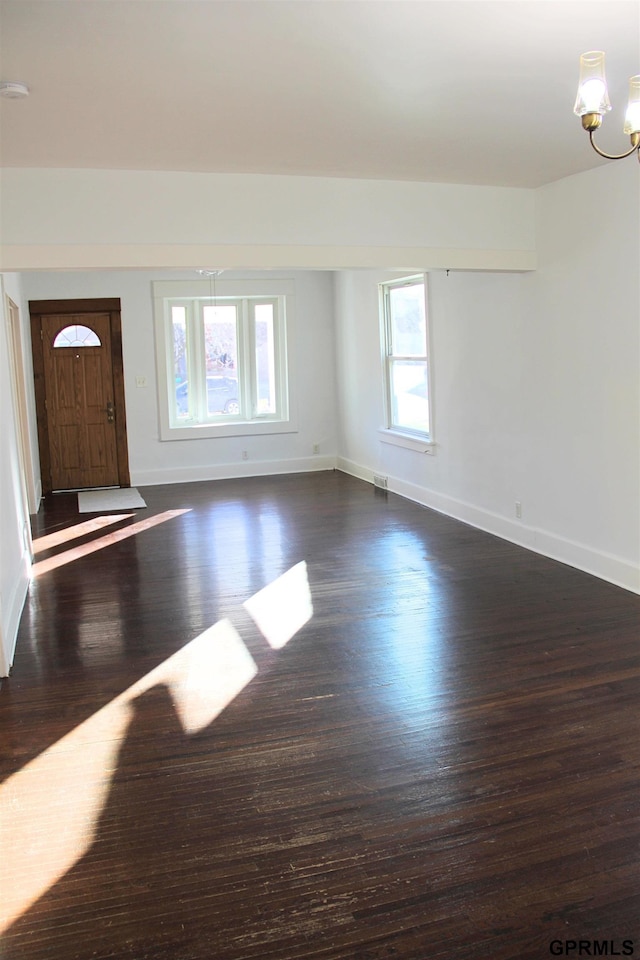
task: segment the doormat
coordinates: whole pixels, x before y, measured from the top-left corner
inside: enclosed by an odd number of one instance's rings
[[[112,511],[116,510],[145,508],[146,504],[136,488],[115,488],[78,492],[78,509],[80,513],[91,513]]]

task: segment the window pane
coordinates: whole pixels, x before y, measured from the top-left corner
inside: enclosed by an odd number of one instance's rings
[[[223,376],[207,376],[207,415],[227,414],[232,415],[238,414],[240,410],[240,404],[238,390],[238,378]]]
[[[60,331],[56,337],[53,344],[53,348],[68,347],[97,347],[101,346],[101,342],[97,334],[91,329],[83,325],[71,325]]]
[[[257,385],[257,415],[276,414],[276,383],[273,304],[256,304],[255,309],[255,356]]]
[[[425,361],[405,361],[391,360],[390,365],[390,386],[392,421],[392,426],[400,427],[404,429],[429,434],[429,418],[427,364]]]
[[[171,309],[172,325],[173,359],[173,367],[175,390],[175,412],[177,419],[183,419],[189,416],[189,400],[187,374],[187,346],[186,323],[186,307],[173,305]]]
[[[416,283],[403,286],[393,287],[389,290],[390,324],[390,353],[396,356],[426,356],[426,325],[424,287],[424,283]]]
[[[234,415],[240,413],[240,401],[238,389],[237,368],[238,361],[237,310],[235,304],[209,305],[203,307],[207,392],[206,403],[208,416],[223,414]]]

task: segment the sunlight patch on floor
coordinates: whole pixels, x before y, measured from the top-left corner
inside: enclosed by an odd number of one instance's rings
[[[31,576],[36,577],[107,547],[190,511],[189,509],[178,509],[164,512],[116,531],[111,532],[97,539],[38,562],[31,567]]]
[[[120,749],[126,741],[136,699],[157,685],[167,686],[186,736],[204,730],[255,677],[259,669],[230,620],[218,621],[18,771],[0,785],[0,934],[41,897],[87,853],[95,838],[97,826],[108,799],[112,779],[117,770]],[[310,618],[313,610],[305,562],[292,568],[247,601],[245,605],[273,648],[283,647]],[[122,530],[128,535],[154,524],[147,520]],[[151,519],[158,523],[187,511],[171,511]]]
[[[4,930],[37,900],[84,855],[92,841],[94,828],[101,814],[117,764],[117,754],[125,736],[132,709],[124,698],[118,698],[72,731],[8,779],[0,789],[0,847],[2,854],[0,885],[3,891],[0,907],[0,932]]]
[[[88,535],[107,526],[132,517],[132,513],[103,516],[79,523],[56,532],[51,533],[32,540],[33,552],[37,554],[56,547],[75,539]]]
[[[302,561],[261,590],[243,604],[271,646],[275,649],[283,648],[289,641],[313,616],[313,606],[308,579],[306,562]]]
[[[0,848],[2,855],[0,886],[3,892],[0,904],[0,930],[5,929],[72,867],[88,850],[95,836],[95,829],[107,800],[112,778],[117,768],[119,750],[126,738],[134,700],[158,684],[167,685],[186,734],[193,734],[210,724],[256,675],[258,668],[239,635],[229,621],[223,620],[213,626],[146,675],[7,780],[0,789]]]
[[[185,733],[194,734],[206,728],[231,702],[257,674],[257,666],[236,630],[228,620],[222,620],[206,630],[173,656],[143,678],[127,692],[133,698],[159,684],[165,684],[169,690]]]

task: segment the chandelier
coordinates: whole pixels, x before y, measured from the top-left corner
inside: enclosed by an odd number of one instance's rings
[[[608,159],[621,159],[635,152],[640,162],[640,75],[631,77],[629,83],[629,99],[623,131],[630,136],[631,148],[624,153],[616,155],[607,154],[597,146],[594,140],[594,133],[601,125],[603,115],[611,109],[606,83],[604,65],[604,53],[600,51],[590,51],[580,56],[580,76],[577,96],[573,112],[582,119],[582,126],[589,134],[591,145],[599,155]]]

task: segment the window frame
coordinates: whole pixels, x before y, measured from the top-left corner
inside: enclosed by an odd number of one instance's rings
[[[214,284],[206,280],[153,282],[153,289],[157,378],[158,388],[160,440],[195,439],[296,432],[298,428],[295,412],[295,385],[290,362],[294,320],[294,281],[278,280],[216,280]],[[215,302],[219,305],[234,303],[240,308],[237,317],[238,347],[236,375],[238,380],[242,414],[206,415],[206,369],[204,349],[204,307]],[[257,363],[255,355],[255,305],[273,303],[276,382],[276,412],[272,414],[259,413],[257,409]],[[173,398],[175,375],[173,349],[172,305],[184,306],[187,338],[196,336],[193,348],[187,353],[187,377],[196,386],[191,408],[196,415],[190,420],[176,419]]]
[[[428,276],[426,272],[398,277],[379,283],[379,306],[381,357],[383,376],[383,392],[384,426],[379,429],[379,439],[383,442],[422,453],[431,454],[435,453],[433,385],[431,335],[429,311]],[[429,429],[424,431],[414,430],[394,422],[392,392],[392,368],[395,361],[418,361],[426,365],[427,375],[427,401],[429,420]],[[425,323],[425,354],[409,356],[394,353],[392,332],[391,299],[390,294],[393,289],[417,284],[423,284]]]

